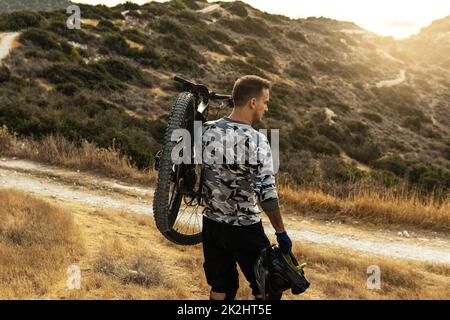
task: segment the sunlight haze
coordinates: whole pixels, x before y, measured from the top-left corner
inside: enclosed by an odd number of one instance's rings
[[[383,0],[371,1],[349,0],[321,0],[307,1],[301,0],[297,1],[287,0],[268,1],[266,0],[245,0],[245,2],[261,10],[273,13],[286,15],[292,18],[305,18],[311,16],[322,16],[340,20],[353,22],[365,29],[381,35],[390,36],[397,38],[405,38],[418,33],[420,29],[427,26],[434,20],[450,15],[450,1],[434,0]],[[120,0],[80,0],[74,2],[94,4],[104,4],[112,6],[126,1]],[[135,0],[134,2],[140,4],[148,2],[148,0]]]

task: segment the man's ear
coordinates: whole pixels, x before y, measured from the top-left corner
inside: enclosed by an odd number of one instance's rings
[[[256,107],[256,98],[252,98],[249,103],[251,109],[255,109]]]

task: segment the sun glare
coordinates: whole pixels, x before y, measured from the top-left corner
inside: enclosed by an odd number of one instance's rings
[[[440,0],[327,0],[279,0],[275,1],[265,0],[242,0],[245,2],[261,10],[273,13],[286,15],[292,18],[305,18],[311,16],[322,16],[345,21],[350,21],[367,30],[385,36],[392,36],[399,39],[408,37],[418,33],[422,28],[427,26],[434,20],[450,15],[450,1]],[[125,1],[126,0],[78,0],[77,2],[82,3],[97,4],[101,3],[112,6]],[[131,0],[134,2],[141,4],[149,1],[147,0]]]

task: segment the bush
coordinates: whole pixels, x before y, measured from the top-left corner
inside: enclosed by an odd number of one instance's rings
[[[250,38],[245,38],[245,39],[239,42],[234,48],[236,52],[244,55],[249,54],[257,57],[268,62],[273,63],[274,59],[274,58],[271,52],[267,50],[260,45],[257,40]]]
[[[149,40],[147,36],[139,31],[135,29],[127,29],[123,31],[122,30],[122,35],[129,39],[130,40],[135,42],[139,44],[146,45],[148,40]]]
[[[138,4],[128,1],[123,4],[123,9],[126,10],[136,10],[140,9],[140,6]]]
[[[256,67],[241,60],[233,58],[227,58],[224,63],[225,64],[231,67],[231,68],[235,73],[240,74],[257,75],[266,78],[266,77],[263,71]]]
[[[285,35],[290,39],[298,42],[305,43],[307,44],[308,42],[304,34],[300,32],[294,31],[290,31]]]
[[[39,47],[45,50],[49,50],[53,49],[60,50],[61,48],[58,37],[51,32],[40,29],[31,28],[21,34],[19,40],[21,42],[30,42]]]
[[[181,10],[186,10],[187,8],[187,7],[183,0],[172,0],[171,3],[176,9]]]
[[[11,73],[9,69],[9,68],[2,64],[0,64],[0,83],[4,82],[9,81],[11,77]]]
[[[26,11],[22,11],[18,12],[13,12],[8,14],[4,14],[0,15],[0,31],[18,31],[23,29],[30,28],[39,27],[44,18],[40,14],[36,12]]]
[[[307,82],[314,83],[314,81],[308,68],[302,64],[297,62],[291,62],[286,70],[286,72],[290,77],[303,81]]]
[[[190,39],[190,35],[186,32],[186,28],[181,25],[174,20],[167,18],[163,17],[159,19],[152,25],[154,29],[158,32],[162,34],[167,34],[175,36],[180,39],[181,39],[185,40]]]
[[[143,83],[143,79],[141,71],[138,68],[134,67],[124,59],[116,58],[104,59],[106,60],[99,61],[99,65],[103,67],[107,72],[115,78],[121,81],[127,81],[136,80]]]
[[[101,20],[100,20],[96,27],[99,30],[105,32],[112,32],[119,31],[120,29],[114,25],[111,21],[103,19]]]
[[[407,117],[402,117],[401,121],[401,125],[404,127],[416,132],[420,131],[422,127],[422,123],[420,118],[417,116],[405,116]]]
[[[65,84],[70,83],[81,88],[86,88],[94,90],[98,89],[117,90],[122,89],[125,87],[110,75],[104,68],[104,67],[98,64],[77,66],[77,65],[64,64],[56,63],[44,69],[43,70],[40,75],[55,84]]]
[[[450,172],[448,171],[444,172],[444,171],[429,164],[418,163],[410,166],[406,171],[405,175],[408,181],[413,184],[417,185],[424,190],[429,192],[435,190],[439,188],[445,191],[450,188]]]
[[[274,37],[273,36],[270,40],[270,42],[275,49],[280,50],[285,53],[289,53],[288,54],[292,53],[291,49],[287,46],[286,46],[285,42],[280,41],[278,38]]]
[[[279,71],[275,63],[274,62],[270,62],[266,60],[261,59],[258,57],[251,57],[247,59],[247,61],[248,63],[257,67],[265,71],[268,71],[277,74],[279,73]]]
[[[396,176],[403,177],[408,167],[408,165],[400,156],[396,155],[391,155],[393,156],[387,156],[379,159],[373,162],[373,165],[375,168],[385,170],[394,173]]]
[[[196,0],[184,0],[185,5],[190,9],[193,10],[198,10],[202,8],[198,5]]]
[[[75,84],[67,83],[62,83],[64,84],[59,84],[54,88],[59,92],[60,92],[65,95],[73,97],[71,96],[74,96],[79,90],[79,89]]]
[[[237,33],[256,36],[261,37],[265,37],[272,33],[271,29],[263,20],[256,18],[247,17],[244,19],[240,18],[228,19],[220,19],[219,23],[233,31]]]
[[[377,159],[381,156],[381,151],[378,145],[374,142],[370,140],[366,140],[360,145],[352,146],[354,145],[344,145],[344,148],[347,154],[354,159],[355,159],[364,163],[369,163]]]
[[[124,18],[120,11],[122,9],[120,8],[110,8],[105,5],[97,5],[95,6],[83,4],[76,4],[80,7],[82,14],[83,18],[98,19],[96,20],[106,19],[110,20],[114,19],[118,19],[123,20]]]
[[[209,36],[220,43],[222,43],[230,45],[236,45],[236,42],[230,37],[225,33],[221,31],[216,29],[208,28],[207,31],[206,31]]]
[[[353,133],[356,133],[360,135],[367,135],[369,130],[369,129],[368,125],[358,120],[349,120],[345,121],[345,124],[349,130]]]
[[[106,36],[103,42],[104,49],[103,47],[101,51],[105,51],[108,53],[115,53],[124,56],[128,56],[130,53],[130,47],[124,37],[118,34],[110,34]]]
[[[173,56],[183,56],[186,58],[183,60],[189,60],[194,61],[199,64],[205,64],[206,60],[204,56],[197,50],[193,48],[187,40],[179,38],[173,35],[164,35],[157,38],[156,43],[163,48],[167,50],[171,51],[170,55],[176,54]]]
[[[244,18],[248,16],[248,12],[246,8],[245,4],[239,1],[235,1],[230,4],[231,5],[226,5],[225,8],[231,13],[240,17]]]
[[[206,72],[200,67],[199,67],[198,63],[188,58],[183,55],[175,54],[170,54],[162,57],[160,67],[162,68],[166,68],[173,71],[178,72],[183,72],[192,75],[199,76],[203,76]]]
[[[80,43],[88,43],[92,41],[92,42],[96,40],[96,37],[92,35],[88,34],[82,30],[76,30],[78,29],[71,30],[67,28],[65,21],[52,21],[46,29],[60,36],[60,37],[64,37],[65,39]]]
[[[381,123],[383,120],[383,118],[377,114],[372,112],[362,112],[361,115],[365,117],[367,119],[373,121],[377,123]]]

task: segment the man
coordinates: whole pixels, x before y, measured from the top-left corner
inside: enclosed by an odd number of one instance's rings
[[[275,183],[272,156],[267,138],[252,127],[260,122],[268,109],[270,82],[257,76],[244,76],[236,81],[233,90],[234,109],[230,115],[215,121],[205,122],[203,129],[204,170],[205,174],[204,188],[205,198],[203,217],[203,238],[204,268],[207,281],[211,287],[210,300],[234,300],[239,286],[236,262],[248,281],[256,299],[261,299],[254,272],[254,264],[262,249],[271,245],[262,226],[258,202],[268,216],[275,231],[280,248],[286,255],[291,251],[292,243],[285,230],[279,207],[279,203]],[[221,152],[219,147],[226,145],[225,152]],[[245,156],[241,162],[238,154]],[[280,299],[282,295],[271,298]]]

